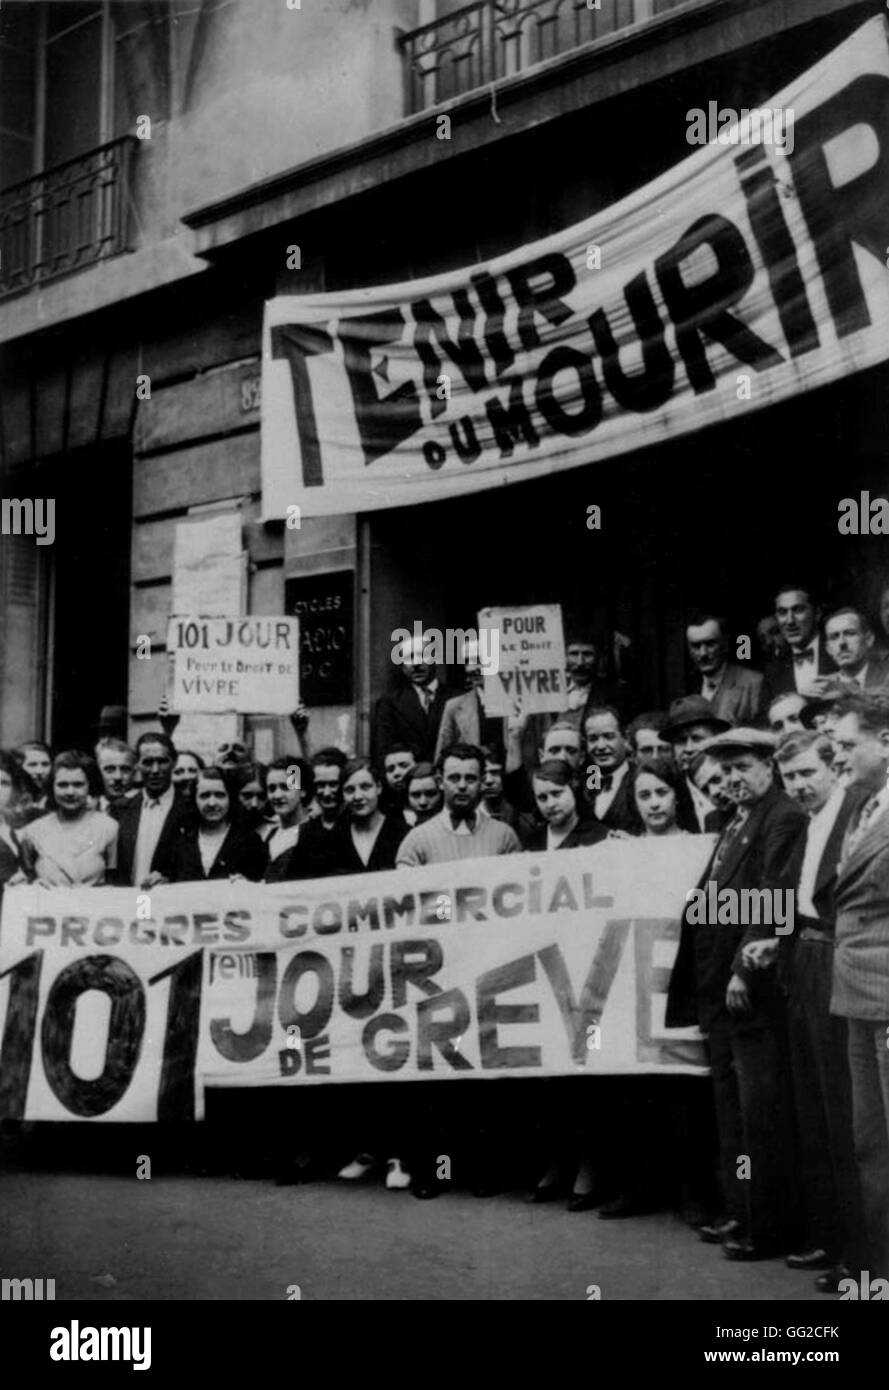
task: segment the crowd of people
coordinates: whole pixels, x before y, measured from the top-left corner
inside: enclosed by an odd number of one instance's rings
[[[90,754],[30,742],[0,757],[0,883],[154,885],[206,879],[298,880],[512,853],[595,847],[610,837],[716,836],[699,888],[793,892],[796,929],[784,937],[762,922],[700,922],[687,907],[668,996],[667,1027],[698,1025],[706,1038],[712,1081],[682,1086],[680,1078],[588,1078],[583,1115],[577,1111],[577,1078],[539,1082],[542,1146],[533,1202],[566,1198],[571,1209],[617,1219],[678,1199],[702,1239],[741,1261],[784,1255],[792,1268],[818,1271],[817,1288],[834,1292],[848,1272],[889,1276],[889,658],[865,612],[847,605],[821,618],[810,587],[793,582],[778,589],[773,620],[759,625],[764,671],[730,657],[730,632],[718,613],[691,614],[685,635],[696,681],[664,711],[628,710],[620,684],[599,679],[596,644],[580,636],[568,640],[565,709],[550,715],[488,716],[481,667],[469,652],[463,691],[451,691],[412,643],[400,656],[401,686],[377,702],[372,760],[329,746],[312,751],[306,710],[292,717],[303,752],[262,765],[242,741],[223,744],[213,765],[174,743],[176,718],[163,711],[160,731],[143,731],[133,747],[106,732]],[[409,1135],[392,1087],[373,1086],[351,1115],[352,1135],[365,1146],[338,1171],[345,1182],[386,1167],[386,1186],[435,1197],[444,1185],[435,1171],[438,1096],[417,1101]],[[511,1123],[498,1097],[453,1087],[448,1101],[486,1161],[475,1175],[475,1191],[492,1192],[504,1178],[493,1156]],[[290,1157],[281,1181],[304,1181],[319,1171],[322,1143]],[[324,1131],[336,1087],[299,1098]],[[674,1138],[674,1168],[644,1158]],[[880,620],[889,629],[889,586]]]

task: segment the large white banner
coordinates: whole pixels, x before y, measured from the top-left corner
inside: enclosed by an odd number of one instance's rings
[[[492,261],[427,279],[334,294],[279,297],[266,305],[262,375],[262,516],[281,519],[295,503],[309,516],[387,508],[466,493],[602,459],[754,411],[881,361],[889,356],[889,280],[885,263],[889,221],[889,59],[884,22],[876,17],[767,104],[791,117],[783,151],[765,139],[771,126],[749,118],[713,124],[713,139],[653,182],[576,226]]]
[[[184,1118],[195,1114],[194,1085],[249,1086],[614,1073],[699,1074],[706,1064],[697,1030],[664,1029],[666,991],[687,890],[696,884],[712,850],[713,836],[617,841],[543,855],[526,854],[314,881],[263,885],[221,882],[175,885],[140,894],[134,889],[7,890],[0,934],[0,1118],[141,1120]]]

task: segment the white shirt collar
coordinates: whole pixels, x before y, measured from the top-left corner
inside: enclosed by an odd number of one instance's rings
[[[150,803],[157,801],[160,809],[166,814],[170,809],[173,803],[175,793],[172,785],[158,798],[154,798],[143,788],[143,797],[142,806],[143,810],[149,809]]]

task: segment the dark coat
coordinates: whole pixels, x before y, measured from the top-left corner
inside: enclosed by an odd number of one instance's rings
[[[830,1012],[849,1018],[889,1025],[889,812],[883,812],[868,827],[858,842],[843,861],[838,873],[834,897],[836,913],[833,992]]]
[[[200,854],[198,839],[199,829],[196,819],[179,825],[178,833],[160,857],[154,856],[159,870],[171,882],[188,882],[209,879],[226,879],[235,874],[254,881],[262,880],[267,860],[267,847],[255,831],[238,825],[231,825],[209,872],[205,874]]]
[[[341,815],[336,825],[331,829],[325,829],[319,816],[303,824],[295,846],[268,863],[265,875],[265,882],[275,882],[326,877],[338,871],[336,865],[340,842],[338,834],[345,816]]]
[[[608,838],[608,830],[596,820],[584,817],[580,819],[575,827],[557,848],[561,849],[595,845]],[[547,828],[546,823],[529,828],[522,840],[524,850],[544,853],[547,849]]]
[[[779,695],[796,691],[794,676],[794,662],[792,654],[788,652],[766,664],[760,698],[760,717],[765,719],[770,704]],[[819,638],[818,646],[817,675],[822,676],[836,673],[837,667],[827,653],[823,638]]]
[[[777,987],[773,972],[750,971],[741,964],[741,949],[749,941],[772,935],[774,930],[766,924],[736,925],[688,922],[688,907],[684,913],[679,947],[669,983],[666,1017],[666,1027],[686,1027],[697,1023],[706,1033],[715,1019],[724,1013],[726,988],[733,973],[741,975],[752,992],[754,1009],[750,1022],[755,1022],[760,1009],[766,1010]],[[775,784],[754,807],[730,847],[716,877],[717,890],[772,889],[786,887],[783,877],[791,849],[806,821],[803,811]],[[705,890],[714,876],[712,866],[722,840],[722,835],[697,887]]]
[[[342,815],[333,830],[316,832],[311,836],[308,830],[301,832],[297,845],[268,868],[266,881],[287,881],[384,870],[396,867],[396,853],[410,826],[399,816],[386,815],[367,864],[361,861],[351,838],[351,821],[348,815]]]
[[[410,827],[403,819],[386,815],[366,865],[361,860],[351,839],[351,820],[344,816],[333,833],[337,837],[333,851],[333,874],[349,874],[378,871],[395,868],[397,852]]]
[[[833,827],[825,845],[817,870],[813,898],[820,926],[829,931],[835,924],[835,910],[834,899],[840,858],[844,840],[850,822],[870,795],[866,789],[853,785],[847,791],[842,801]],[[792,846],[783,875],[786,887],[798,890],[806,846],[809,821],[800,826],[799,835]]]
[[[843,843],[851,820],[855,817],[869,794],[866,789],[853,785],[846,792],[818,864],[812,898],[817,914],[819,930],[834,931],[836,914],[834,898]],[[778,967],[778,980],[791,991],[793,986],[793,957],[801,928],[807,924],[800,911],[796,898],[805,854],[809,820],[800,829],[798,837],[792,846],[783,875],[785,886],[793,890],[796,904],[795,931],[782,941]]]
[[[136,844],[144,797],[140,795],[134,798],[117,804],[108,813],[117,821],[120,828],[117,847],[117,868],[109,878],[117,886],[133,886],[133,878]],[[171,848],[182,827],[194,818],[194,808],[174,797],[173,804],[165,819],[151,863],[151,871],[162,871],[159,867],[160,862],[168,859]]]
[[[607,829],[621,830],[632,835],[642,835],[644,828],[643,823],[636,806],[632,781],[632,767],[624,776],[609,807],[601,819],[595,814],[594,807],[596,791],[585,792],[587,805],[586,814]],[[584,778],[584,786],[592,765],[585,769]]]
[[[405,680],[399,689],[382,695],[377,702],[374,727],[374,757],[381,767],[386,753],[393,744],[403,743],[413,748],[419,761],[434,761],[436,743],[446,704],[459,693],[439,684],[428,712],[424,712],[414,688]]]

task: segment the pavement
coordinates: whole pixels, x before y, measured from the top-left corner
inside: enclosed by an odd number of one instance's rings
[[[659,1213],[615,1221],[599,1221],[596,1212],[568,1213],[562,1204],[528,1206],[519,1192],[480,1199],[453,1188],[432,1201],[419,1201],[408,1192],[388,1192],[377,1179],[354,1185],[333,1180],[280,1189],[268,1178],[153,1173],[150,1179],[120,1174],[26,1170],[8,1165],[0,1169],[0,1277],[55,1278],[57,1300],[374,1300],[584,1300],[597,1295],[604,1300],[812,1300],[827,1308],[837,1300],[814,1292],[813,1275],[791,1272],[777,1259],[742,1265],[725,1260],[720,1247],[706,1246],[675,1214]]]

